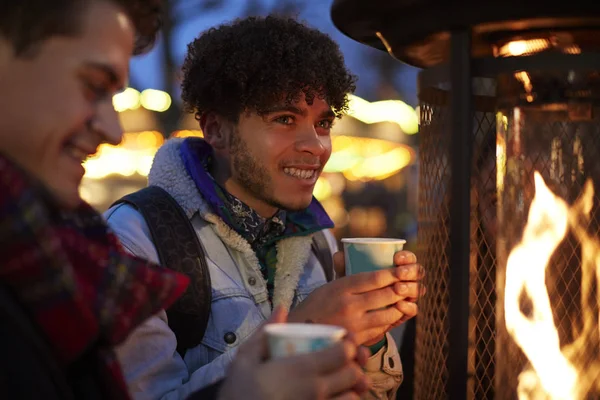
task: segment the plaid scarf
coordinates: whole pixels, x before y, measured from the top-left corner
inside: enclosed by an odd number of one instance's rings
[[[86,203],[74,210],[66,211],[56,204],[45,190],[0,154],[0,283],[10,289],[40,330],[56,359],[65,370],[91,352],[95,352],[98,364],[95,369],[103,397],[109,399],[128,399],[129,395],[118,363],[112,350],[114,346],[124,341],[130,332],[150,316],[173,303],[184,291],[188,281],[186,277],[126,254],[99,215]]]

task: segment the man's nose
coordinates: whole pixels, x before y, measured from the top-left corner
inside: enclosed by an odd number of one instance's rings
[[[123,135],[123,130],[119,120],[118,114],[114,108],[112,102],[106,101],[98,105],[96,117],[92,121],[91,127],[93,131],[101,135],[103,141],[112,145],[117,145],[121,142]]]
[[[309,153],[313,155],[318,157],[322,155],[326,150],[321,137],[317,132],[314,126],[310,126],[298,133],[296,140],[296,147],[297,151]]]

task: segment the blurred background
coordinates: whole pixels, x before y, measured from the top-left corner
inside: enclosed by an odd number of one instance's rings
[[[406,248],[414,251],[416,238],[418,151],[418,117],[416,90],[416,69],[397,62],[387,54],[359,44],[344,36],[334,27],[330,17],[331,0],[170,0],[165,25],[158,45],[150,54],[132,59],[129,87],[112,100],[119,114],[125,133],[123,142],[117,146],[103,145],[95,156],[85,163],[86,173],[81,190],[82,197],[100,211],[106,210],[116,199],[145,186],[154,154],[164,141],[171,137],[203,136],[193,115],[183,113],[180,98],[180,67],[184,59],[188,43],[208,28],[239,17],[274,13],[296,17],[309,25],[329,34],[340,46],[350,69],[358,78],[357,90],[350,100],[350,112],[335,124],[332,132],[333,154],[316,186],[315,195],[322,203],[336,224],[335,237],[394,237],[407,239]],[[408,329],[395,330],[394,334],[399,344],[404,340],[403,351],[405,380],[398,397],[411,396],[412,348],[411,322]]]
[[[94,157],[87,161],[81,196],[102,212],[115,200],[128,193],[144,187],[154,154],[159,146],[169,137],[203,136],[193,115],[183,113],[180,98],[180,70],[189,42],[210,27],[240,17],[275,13],[293,16],[328,34],[339,43],[351,71],[358,76],[356,95],[351,98],[349,115],[336,122],[333,129],[333,154],[315,189],[315,195],[323,204],[336,224],[335,233],[337,237],[377,236],[406,238],[408,249],[413,248],[416,237],[417,155],[416,70],[394,60],[387,54],[356,43],[339,32],[332,23],[330,17],[331,0],[170,0],[166,21],[158,46],[150,53],[132,60],[129,88],[114,98],[114,105],[119,112],[125,133],[123,142],[118,146],[104,145]]]

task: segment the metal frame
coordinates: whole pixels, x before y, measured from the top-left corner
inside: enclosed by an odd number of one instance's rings
[[[495,77],[500,74],[522,71],[548,70],[550,65],[552,70],[588,70],[594,65],[600,65],[600,54],[587,53],[574,55],[564,54],[540,54],[524,57],[491,58],[471,59],[471,33],[467,30],[453,32],[451,38],[451,52],[448,63],[439,65],[420,72],[419,81],[420,88],[436,87],[442,84],[450,84],[449,97],[451,117],[451,168],[452,172],[450,214],[450,242],[449,323],[448,338],[449,350],[446,367],[449,375],[446,385],[446,393],[449,399],[467,399],[469,334],[468,329],[470,311],[469,306],[470,280],[469,272],[470,238],[470,219],[464,216],[470,214],[470,191],[472,148],[473,114],[474,110],[472,84],[474,77]]]
[[[449,321],[448,342],[450,350],[447,361],[447,369],[449,373],[446,392],[449,399],[467,399],[468,359],[469,296],[470,290],[469,264],[470,260],[470,218],[464,218],[470,214],[470,189],[472,142],[471,137],[473,120],[472,115],[471,30],[452,32],[451,41],[450,81],[452,87],[450,100],[452,141],[451,150],[451,166],[452,172],[450,214],[450,262],[451,266],[449,284]]]
[[[600,54],[596,53],[571,54],[549,53],[542,53],[529,56],[498,58],[490,57],[471,60],[471,67],[472,77],[488,77],[493,78],[502,73],[509,73],[526,70],[526,71],[545,70],[588,70],[592,69],[594,65],[600,65]],[[425,87],[434,87],[440,84],[451,82],[450,64],[444,63],[419,72],[419,85]]]

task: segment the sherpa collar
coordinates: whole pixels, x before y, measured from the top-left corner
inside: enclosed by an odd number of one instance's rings
[[[214,231],[227,246],[238,251],[243,254],[250,267],[254,269],[257,275],[261,277],[260,265],[255,253],[248,242],[222,220],[205,197],[204,193],[200,193],[196,184],[188,172],[181,156],[181,146],[184,140],[201,140],[192,138],[184,139],[169,139],[157,152],[148,178],[149,184],[163,188],[177,201],[190,219],[197,213],[213,226]],[[291,306],[300,276],[304,269],[311,252],[312,231],[302,236],[293,236],[280,240],[277,244],[277,260],[273,301],[274,306],[280,305],[287,309]],[[329,217],[315,199],[311,205],[316,205],[331,223]]]

